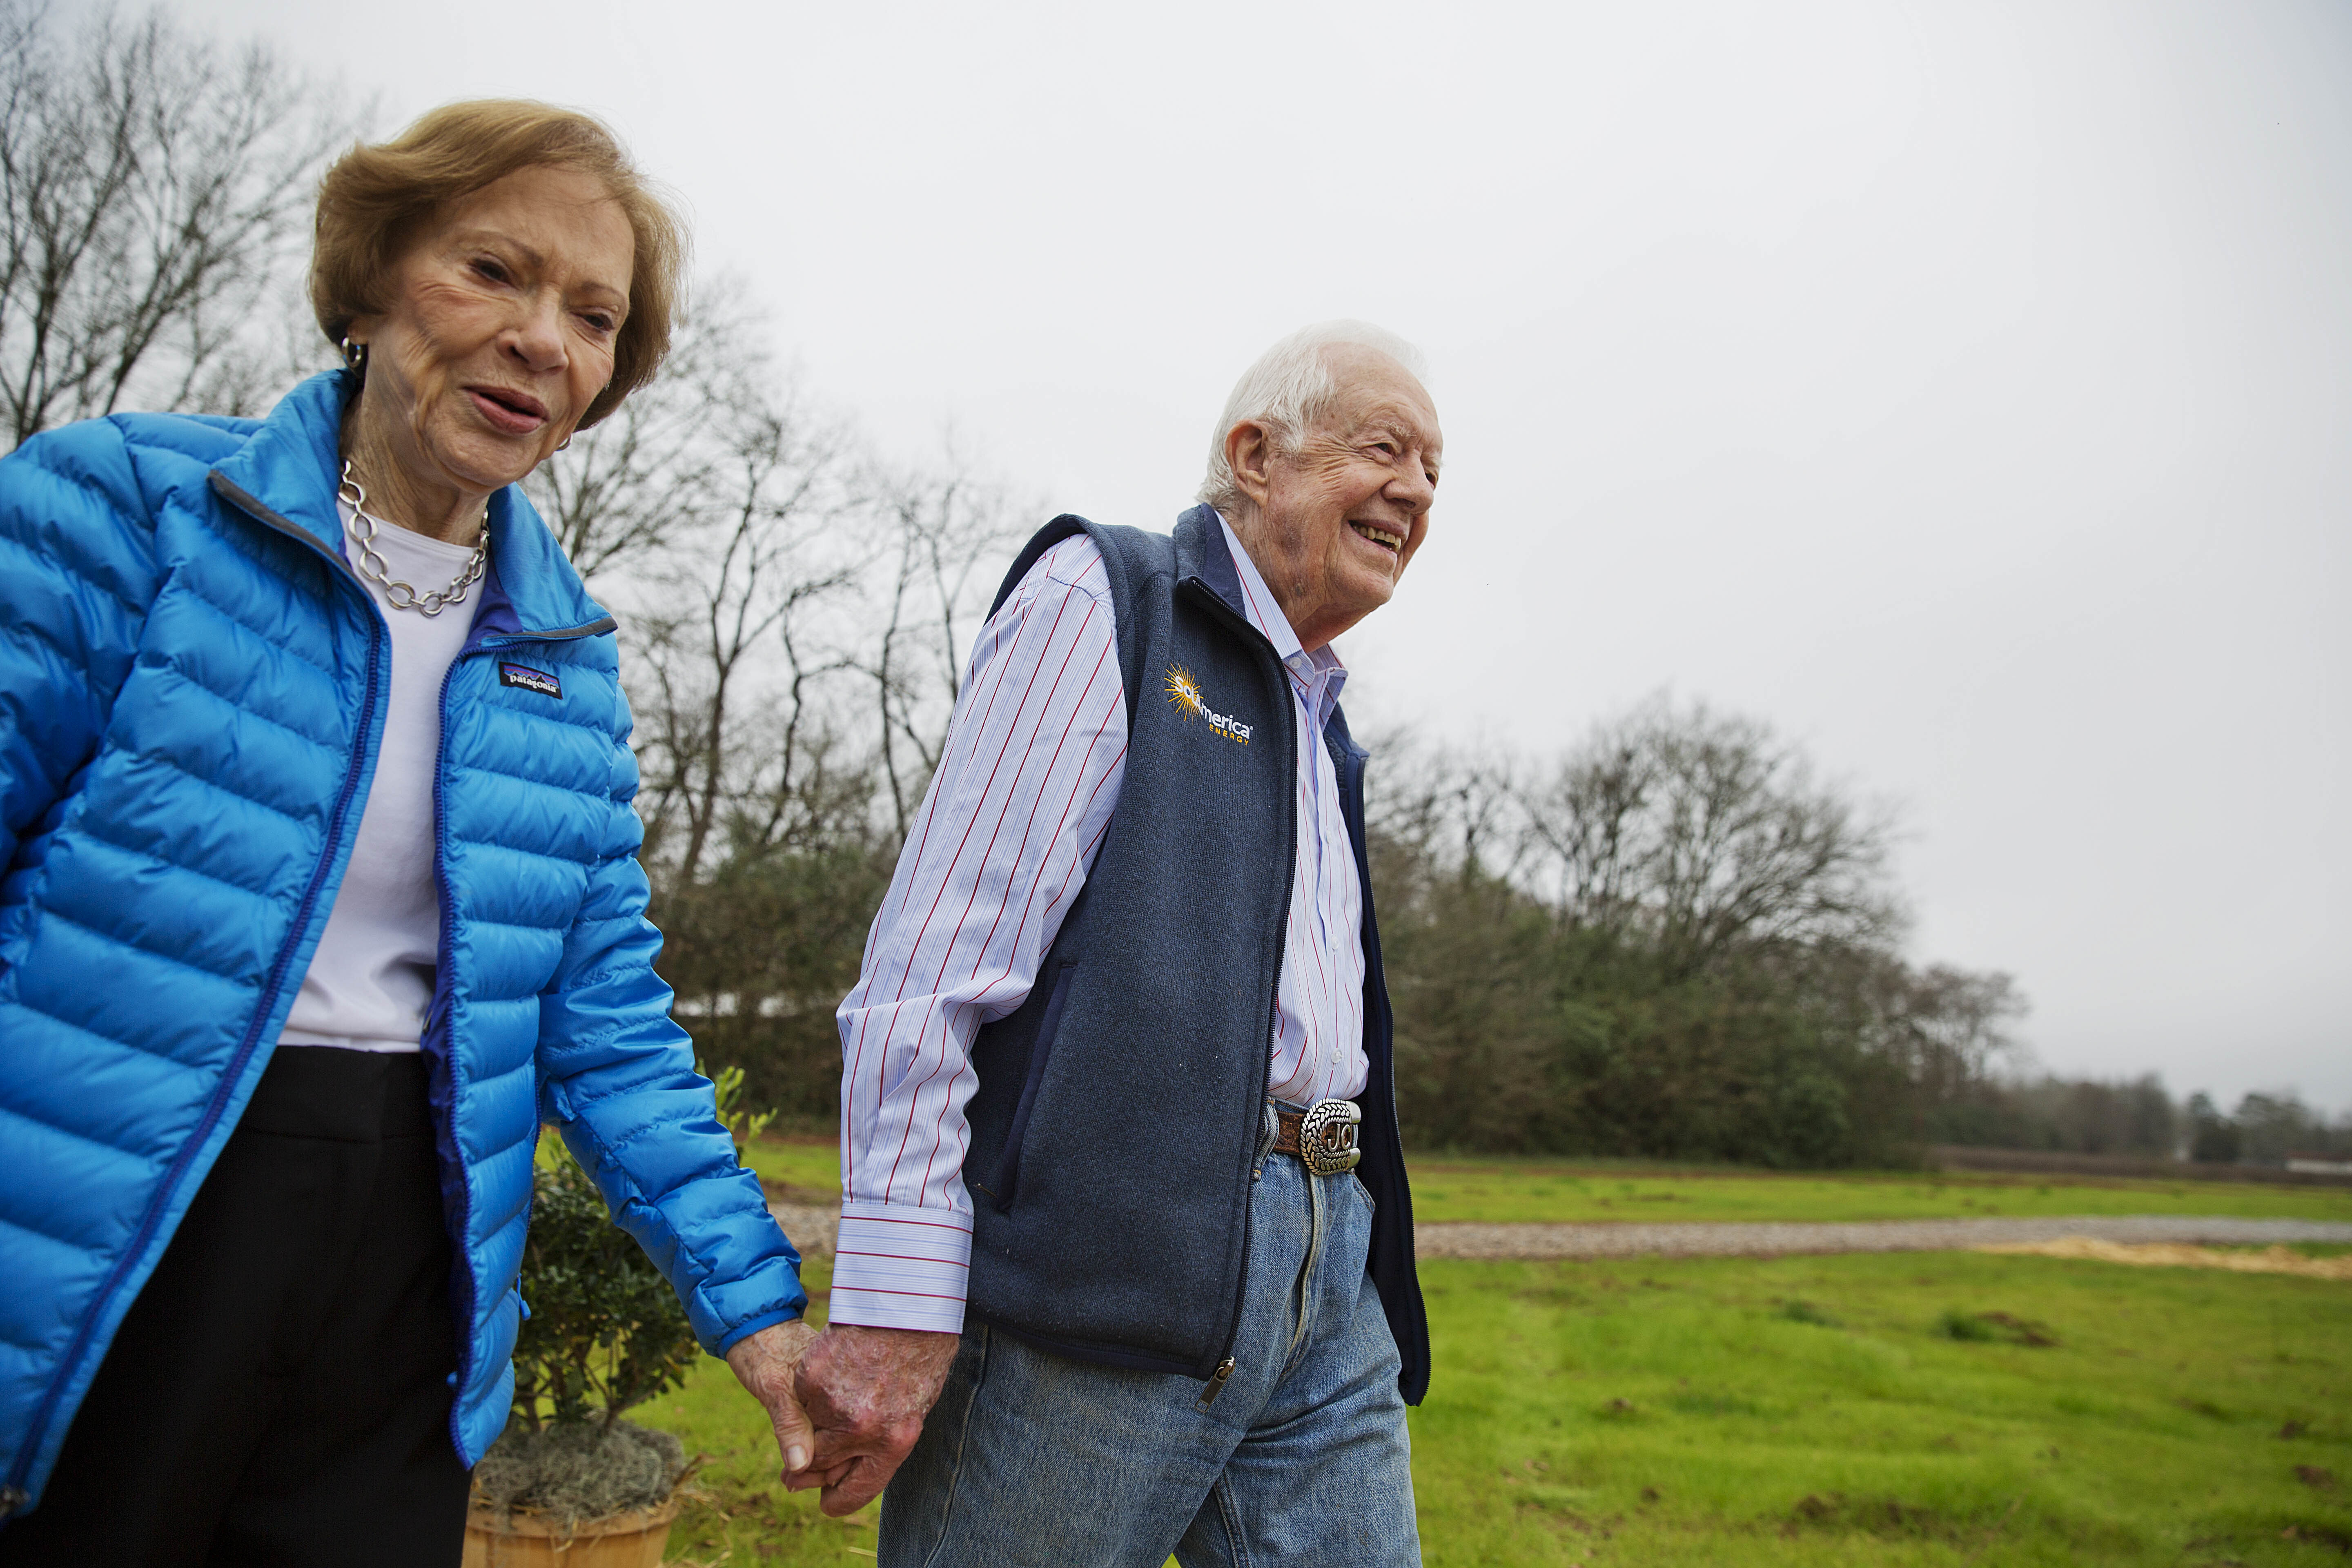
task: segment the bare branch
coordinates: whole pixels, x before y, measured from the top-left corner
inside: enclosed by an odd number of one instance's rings
[[[985,571],[1010,556],[1017,536],[1013,506],[1002,488],[981,479],[950,433],[943,442],[945,461],[937,469],[906,468],[887,475],[877,485],[879,508],[888,520],[887,605],[862,669],[871,682],[880,735],[880,758],[898,835],[904,837],[914,807],[940,760],[950,716],[961,690],[967,630],[975,630],[986,601],[980,596],[995,585]],[[900,743],[913,752],[908,766],[901,768]]]
[[[272,360],[263,317],[299,263],[311,184],[329,153],[355,132],[359,120],[257,46],[228,57],[154,13],[132,25],[102,12],[71,38],[58,37],[46,11],[16,0],[0,3],[0,414],[10,446],[53,424],[110,412],[130,403],[192,409],[252,402],[253,364]]]
[[[1643,935],[1671,975],[1705,971],[1736,951],[1819,942],[1875,943],[1900,929],[1901,912],[1889,881],[1892,819],[1857,807],[1836,787],[1817,783],[1803,758],[1756,721],[1716,716],[1700,704],[1680,710],[1660,699],[1596,732],[1540,784],[1517,792],[1528,873],[1570,926]]]

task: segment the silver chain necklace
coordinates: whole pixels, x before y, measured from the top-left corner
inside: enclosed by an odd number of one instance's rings
[[[357,547],[356,567],[361,576],[381,586],[385,601],[396,609],[414,609],[429,617],[438,615],[443,609],[464,601],[471,585],[481,578],[486,569],[488,547],[487,507],[483,514],[482,539],[456,579],[446,589],[421,594],[408,583],[389,578],[389,563],[374,546],[380,523],[364,510],[365,491],[353,476],[352,460],[347,459],[343,466],[337,499],[351,508],[352,516],[346,525],[347,534]]]

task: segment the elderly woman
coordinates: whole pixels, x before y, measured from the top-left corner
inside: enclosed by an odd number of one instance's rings
[[[533,103],[479,102],[437,110],[393,142],[355,148],[325,176],[318,210],[312,301],[348,367],[300,384],[263,421],[127,414],[48,432],[0,463],[0,1563],[456,1563],[471,1467],[506,1423],[535,1134],[551,1121],[677,1290],[697,1333],[766,1405],[793,1469],[809,1442],[789,1381],[806,1338],[796,1256],[735,1156],[656,973],[614,629],[515,485],[653,376],[666,349],[682,248],[678,226],[595,121]]]

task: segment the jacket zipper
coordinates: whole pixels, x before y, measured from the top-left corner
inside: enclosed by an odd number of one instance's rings
[[[437,1131],[446,1135],[451,1157],[460,1167],[454,1186],[457,1195],[456,1267],[464,1282],[463,1310],[457,1324],[458,1363],[453,1374],[449,1425],[450,1437],[459,1455],[465,1454],[460,1420],[472,1371],[475,1323],[479,1290],[470,1255],[470,1184],[465,1178],[456,1131],[459,1086],[452,1003],[437,1008],[443,1049],[442,1066],[446,1089]],[[434,875],[440,912],[436,986],[442,996],[454,998],[455,987],[450,973],[455,922],[446,871],[446,838],[444,781],[447,744],[449,691],[452,679],[467,657],[483,645],[478,640],[459,652],[445,670],[437,702],[437,725],[434,787]]]
[[[495,634],[475,637],[458,651],[444,673],[437,705],[438,726],[434,782],[434,875],[440,909],[439,963],[436,966],[436,987],[443,995],[455,995],[448,972],[456,923],[447,875],[445,784],[449,721],[448,696],[456,674],[467,659],[481,653],[535,641],[570,640],[612,629],[614,623],[608,616],[600,622],[534,635]],[[451,1440],[461,1457],[466,1452],[462,1429],[464,1401],[474,1371],[475,1321],[481,1292],[472,1259],[470,1185],[465,1179],[456,1135],[458,1088],[456,1038],[450,1006],[436,1007],[443,1037],[444,1070],[448,1087],[444,1117],[452,1159],[458,1163],[456,1262],[465,1284],[449,1425]]]
[[[1235,1348],[1245,1307],[1254,1215],[1255,1181],[1245,1184],[1240,1266],[1237,1271],[1232,1311],[1221,1357],[1196,1402],[1196,1409],[1205,1412],[1222,1393],[1236,1368]],[[1295,723],[1285,727],[1288,764],[1286,773],[1286,849],[1283,863],[1294,872],[1285,878],[1276,930],[1286,931],[1297,857],[1297,815],[1295,774],[1297,762]],[[1263,1119],[1264,1088],[1271,1073],[1273,1036],[1278,1017],[1279,988],[1285,960],[1284,944],[1277,942],[1273,984],[1268,994],[1265,1026],[1261,1035],[1264,1059],[1257,1080],[1261,1089],[1254,1103],[1258,1118]],[[1202,583],[1200,596],[1272,652],[1263,634]],[[1278,659],[1275,663],[1281,710],[1286,718],[1293,697]],[[1252,1131],[1253,1163],[1258,1131]]]
[[[219,1120],[227,1097],[237,1085],[282,987],[291,956],[305,930],[331,861],[365,762],[364,741],[355,746],[331,816],[324,852],[316,865],[252,1019],[192,1135],[184,1142],[134,1234],[84,1315],[34,1416],[0,1497],[0,1520],[5,1520],[26,1499],[24,1484],[61,1394],[86,1353],[97,1321],[147,1245],[199,1149]],[[355,587],[361,582],[344,560],[325,551],[309,532],[286,521],[238,488],[215,476],[212,486],[257,521],[331,561]],[[380,685],[383,623],[379,615],[371,623],[362,717],[363,726],[373,719]]]

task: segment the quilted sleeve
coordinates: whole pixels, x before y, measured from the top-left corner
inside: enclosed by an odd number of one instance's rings
[[[152,522],[120,427],[98,419],[64,427],[29,439],[0,463],[0,868],[14,868],[24,842],[47,831],[78,773],[91,759],[134,657],[145,616],[156,591]]]
[[[632,807],[637,779],[624,699],[615,727],[615,772],[605,847],[554,979],[542,995],[538,1058],[544,1093],[568,1146],[597,1183],[617,1223],[634,1237],[673,1284],[703,1347],[717,1355],[751,1331],[803,1315],[808,1300],[798,1277],[799,1257],[769,1212],[758,1178],[739,1164],[731,1140],[717,1120],[713,1086],[694,1070],[689,1037],[669,1017],[672,992],[652,969],[662,938],[646,917],[648,883],[635,857],[643,831]]]

